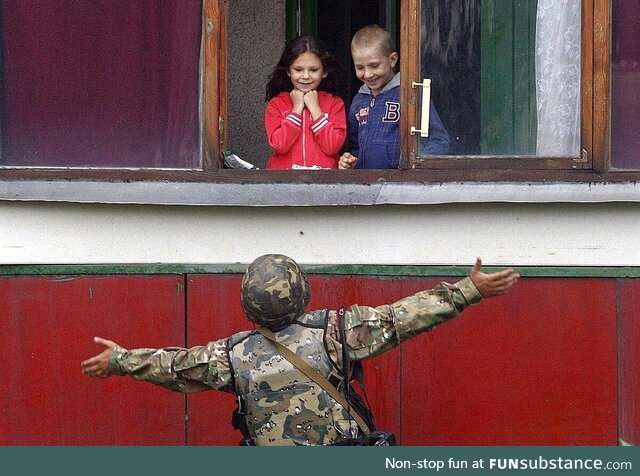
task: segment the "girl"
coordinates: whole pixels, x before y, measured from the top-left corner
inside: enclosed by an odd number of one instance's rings
[[[346,138],[346,123],[344,102],[336,94],[340,84],[340,70],[336,61],[319,39],[312,36],[302,36],[293,40],[286,46],[278,63],[269,78],[266,88],[266,99],[268,103],[265,115],[265,123],[269,144],[275,150],[267,164],[267,169],[337,169],[338,154]]]

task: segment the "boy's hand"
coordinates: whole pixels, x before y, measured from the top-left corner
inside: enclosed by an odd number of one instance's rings
[[[470,278],[483,298],[505,294],[517,281],[520,275],[511,268],[497,272],[488,274],[482,272],[482,263],[480,258],[478,257],[470,273]]]
[[[296,113],[301,115],[303,111],[305,106],[304,97],[304,92],[294,89],[290,92],[290,96],[293,104],[292,111]]]
[[[338,165],[338,169],[351,169],[355,168],[358,158],[347,152],[340,157]]]
[[[104,351],[97,355],[82,362],[81,365],[83,374],[94,377],[106,378],[112,374],[109,364],[109,362],[113,353],[113,349],[117,344],[111,341],[103,339],[99,337],[94,337],[94,342],[107,348]]]

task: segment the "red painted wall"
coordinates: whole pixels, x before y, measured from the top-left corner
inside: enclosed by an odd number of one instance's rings
[[[115,276],[111,277],[30,277],[0,278],[0,299],[2,384],[0,388],[0,445],[184,445],[184,396],[140,382],[117,378],[102,380],[89,378],[81,374],[80,362],[99,352],[101,348],[91,341],[95,335],[110,339],[126,347],[163,346],[184,341],[184,278],[180,276],[160,276],[146,277]]]
[[[480,306],[467,310],[463,316],[407,343],[403,347],[366,362],[366,391],[379,427],[395,431],[404,445],[615,445],[617,441],[615,280],[555,279],[522,279],[511,295],[486,301]],[[203,275],[188,277],[189,346],[223,337],[250,326],[243,316],[239,300],[240,275]],[[438,278],[398,278],[355,276],[315,276],[310,277],[312,292],[311,309],[332,308],[358,303],[374,306],[391,302],[417,291],[437,284]],[[229,416],[236,403],[231,396],[209,392],[189,397],[189,444],[236,444],[240,435],[229,428]]]
[[[510,295],[485,301],[462,316],[407,344],[403,350],[403,444],[411,445],[617,445],[615,282],[610,280],[568,279],[522,279]]]
[[[403,445],[616,445],[618,433],[616,314],[631,331],[640,284],[633,280],[622,282],[616,302],[616,279],[527,279],[523,279],[509,296],[488,300],[453,320],[384,355],[366,362],[366,390],[379,427],[394,431]],[[17,277],[0,279],[0,318],[3,324],[2,347],[13,351],[1,353],[5,384],[0,387],[0,445],[96,444],[101,445],[236,445],[241,437],[229,424],[236,397],[214,391],[185,396],[126,378],[90,379],[80,374],[80,361],[100,350],[90,339],[98,334],[131,348],[202,344],[251,327],[242,314],[239,298],[241,275],[191,275],[187,276]],[[312,308],[348,306],[354,303],[376,305],[392,302],[416,291],[436,285],[439,279],[311,275]],[[633,391],[638,387],[636,362],[624,356],[637,355],[639,337],[629,332],[620,342],[620,370],[626,377],[621,379],[623,437],[637,444]]]

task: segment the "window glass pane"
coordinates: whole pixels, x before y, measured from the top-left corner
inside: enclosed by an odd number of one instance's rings
[[[1,164],[27,166],[168,167],[188,168],[200,166],[199,99],[199,63],[201,36],[201,0],[9,0],[2,2],[1,70],[2,150]]]
[[[421,60],[423,77],[431,80],[431,106],[429,138],[420,140],[420,155],[438,154],[438,138],[443,137],[441,126],[448,132],[450,142],[449,153],[457,155],[499,155],[580,156],[580,74],[581,0],[556,1],[552,0],[453,0],[449,2],[422,0],[422,45]]]
[[[612,166],[621,169],[640,169],[640,99],[640,8],[637,2],[628,0],[618,0],[613,2],[613,35],[612,68]]]

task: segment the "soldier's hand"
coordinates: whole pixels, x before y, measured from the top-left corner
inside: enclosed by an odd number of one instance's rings
[[[107,348],[99,354],[84,361],[81,364],[83,374],[93,377],[105,378],[111,375],[112,373],[110,369],[109,362],[113,353],[113,349],[117,344],[111,341],[98,337],[94,337],[94,342]]]
[[[470,277],[477,289],[483,297],[488,297],[502,295],[509,291],[517,281],[520,275],[511,268],[505,269],[501,271],[487,274],[482,271],[482,259],[478,257],[470,273]]]

